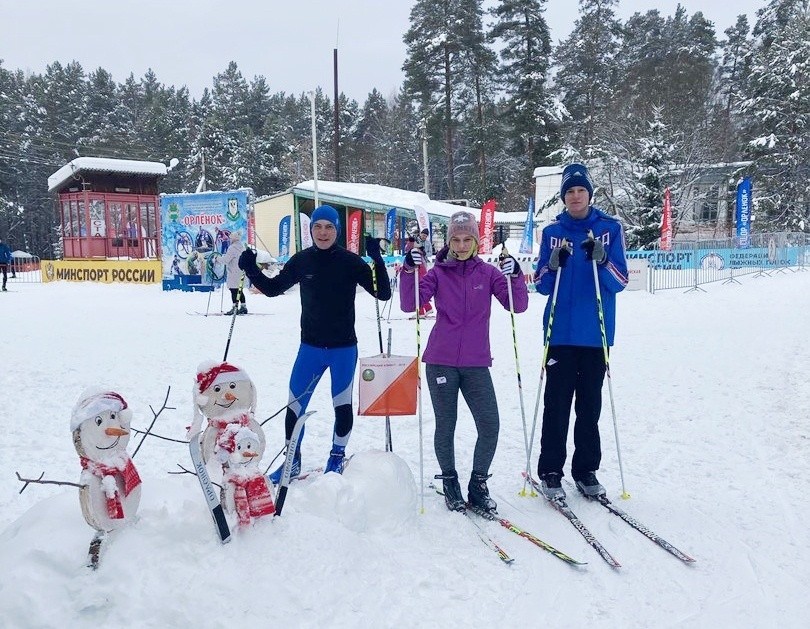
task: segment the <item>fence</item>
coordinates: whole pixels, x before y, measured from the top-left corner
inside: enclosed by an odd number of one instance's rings
[[[7,284],[18,283],[41,283],[42,281],[40,258],[34,256],[22,258],[18,257],[14,257],[12,263],[8,265],[7,274]]]
[[[788,233],[751,234],[750,247],[738,249],[734,238],[675,242],[671,250],[628,251],[628,259],[648,259],[651,291],[678,288],[697,290],[704,284],[721,281],[725,283],[735,282],[737,277],[744,275],[760,276],[788,272],[803,271],[810,263],[810,236],[803,233]]]

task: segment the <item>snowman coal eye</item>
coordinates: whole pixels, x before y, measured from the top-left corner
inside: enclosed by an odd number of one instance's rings
[[[214,388],[214,390],[217,394],[218,393],[221,391],[221,387],[220,385],[216,385]]]
[[[110,416],[112,420],[115,420],[116,418],[116,413],[112,411]]]
[[[231,389],[235,389],[236,388],[236,384],[233,382],[232,381],[229,385],[230,390]]]
[[[95,421],[96,425],[99,426],[103,423],[103,420],[101,416],[96,416]]]

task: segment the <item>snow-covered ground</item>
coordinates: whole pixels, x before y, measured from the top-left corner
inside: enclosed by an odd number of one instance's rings
[[[507,567],[477,539],[473,525],[445,509],[440,495],[425,493],[425,513],[419,514],[419,446],[417,418],[392,418],[394,455],[384,453],[384,422],[378,418],[357,418],[348,453],[356,454],[345,475],[314,476],[292,485],[282,518],[262,520],[221,547],[194,477],[167,474],[191,463],[185,445],[149,438],[134,461],[144,482],[138,520],[112,537],[97,573],[84,567],[92,532],[82,517],[76,488],[32,484],[21,494],[14,473],[77,482],[80,470],[69,429],[70,409],[85,386],[100,384],[119,390],[134,408],[134,427],[145,429],[171,385],[169,404],[154,426],[159,434],[182,439],[191,418],[192,381],[198,362],[222,357],[231,319],[186,314],[205,310],[208,294],[162,293],[160,288],[59,283],[43,285],[13,284],[0,298],[3,346],[0,376],[0,624],[4,627],[226,627],[240,625],[299,627],[806,627],[810,573],[808,417],[810,273],[786,273],[767,278],[744,277],[741,285],[710,285],[705,292],[625,293],[619,297],[617,344],[612,354],[613,384],[629,500],[623,500],[607,390],[602,421],[604,455],[600,479],[620,506],[698,561],[686,566],[599,506],[569,492],[572,509],[624,566],[610,569],[562,516],[541,499],[518,496],[525,457],[509,313],[497,309],[492,317],[493,370],[503,426],[489,486],[503,516],[589,565],[575,569],[493,523],[488,531],[516,560]],[[258,416],[262,420],[286,404],[288,376],[298,343],[299,295],[295,291],[275,299],[250,295],[248,308],[271,315],[237,318],[228,359],[247,370],[258,387]],[[531,415],[539,372],[541,295],[532,294],[529,311],[517,317],[526,410]],[[303,451],[305,469],[325,464],[333,425],[326,380],[314,395]],[[361,356],[379,353],[374,302],[363,293],[357,299]],[[394,304],[391,322],[394,353],[415,353],[415,326]],[[460,473],[469,475],[475,433],[464,403],[456,437]],[[428,395],[423,402],[425,482],[438,471],[432,449],[433,415]],[[266,424],[267,462],[283,445],[282,415]],[[212,310],[220,310],[219,293],[212,295]]]

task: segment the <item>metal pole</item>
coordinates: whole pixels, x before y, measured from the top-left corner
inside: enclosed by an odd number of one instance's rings
[[[317,207],[320,205],[318,191],[318,172],[317,149],[316,115],[315,102],[316,95],[313,90],[309,94],[311,102],[311,135],[312,147],[314,194],[314,206]]]
[[[422,140],[423,166],[424,188],[425,194],[429,196],[429,181],[428,158],[427,119],[423,117],[421,122]]]

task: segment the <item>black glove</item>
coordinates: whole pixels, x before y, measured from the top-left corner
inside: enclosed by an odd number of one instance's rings
[[[420,248],[412,248],[405,256],[405,260],[406,264],[412,267],[416,267],[421,266],[424,262],[424,254]]]
[[[595,240],[591,234],[587,239],[581,243],[580,247],[586,252],[586,257],[588,261],[595,260],[599,265],[605,262],[607,258],[607,254],[601,240]]]
[[[572,253],[572,246],[570,242],[564,239],[562,245],[554,248],[552,251],[548,264],[549,270],[556,271],[560,268],[564,267],[568,259]]]
[[[505,256],[500,258],[499,266],[504,276],[518,276],[522,274],[522,271],[517,260],[512,256]]]
[[[366,236],[365,241],[366,254],[375,261],[384,262],[382,256],[382,248],[381,241],[385,241],[385,239]]]
[[[248,247],[246,250],[241,253],[238,262],[239,268],[244,271],[248,277],[258,271],[257,258],[256,253]]]

